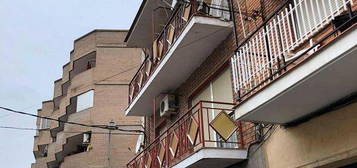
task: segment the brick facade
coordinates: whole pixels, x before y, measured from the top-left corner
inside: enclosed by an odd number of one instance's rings
[[[120,125],[136,125],[142,123],[140,117],[125,117],[124,112],[127,105],[128,84],[140,65],[141,59],[140,57],[141,49],[133,48],[128,48],[123,41],[128,31],[114,30],[95,30],[74,41],[74,49],[71,53],[70,62],[63,66],[63,74],[62,78],[54,82],[54,99],[43,103],[43,107],[39,110],[38,115],[74,122],[93,125],[107,125],[111,120]],[[38,135],[35,137],[34,148],[34,152],[36,156],[36,162],[32,164],[32,168],[83,168],[126,167],[127,162],[134,156],[135,147],[138,136],[131,133],[113,131],[109,142],[108,130],[99,129],[66,124],[62,124],[52,121],[48,129],[40,130]],[[94,90],[94,96],[93,107],[78,112],[71,110],[74,98],[79,95],[90,90]],[[91,131],[91,140],[90,145],[85,152],[75,153],[78,145],[82,144],[81,140],[83,132]],[[92,59],[95,58],[95,67],[86,70],[87,66],[83,60],[89,54],[96,55],[88,58]],[[48,145],[46,155],[38,155],[40,145]],[[130,126],[122,129],[137,129],[141,127]],[[73,63],[82,58],[81,62]],[[36,124],[39,128],[39,119]],[[79,68],[75,66],[84,66]]]
[[[146,117],[147,125],[151,127],[147,128],[148,138],[149,142],[151,142],[155,139],[153,137],[158,136],[158,134],[154,132],[159,132],[166,128],[173,123],[176,119],[184,114],[191,107],[190,100],[197,92],[205,86],[209,80],[213,80],[213,76],[217,75],[219,71],[230,66],[229,62],[237,46],[236,47],[235,37],[233,31],[211,54],[190,76],[174,93],[174,94],[178,96],[179,107],[179,111],[178,115],[171,118],[165,122],[165,126],[160,127],[160,131],[152,131],[156,130],[153,116],[149,117]],[[235,11],[238,11],[238,2],[240,6],[240,10],[245,11],[249,16],[253,14],[253,10],[259,11],[263,10],[264,17],[268,17],[270,15],[285,1],[283,0],[238,0],[233,0],[234,8]],[[250,24],[246,25],[249,29],[246,29],[247,32],[251,32],[255,30],[262,22],[262,17],[257,16],[255,21],[244,21]],[[241,27],[237,27],[237,34],[239,42],[240,43],[244,41],[243,33]],[[235,14],[236,22],[240,22],[240,14]]]

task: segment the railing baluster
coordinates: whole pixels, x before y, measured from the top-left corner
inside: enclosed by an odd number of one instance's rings
[[[299,28],[299,39],[301,40],[303,36],[302,32],[307,30],[305,30],[306,26],[304,20],[305,19],[301,19],[300,21],[299,15],[301,18],[303,15],[303,10],[301,6],[303,0],[299,0],[297,4],[296,1],[298,0],[294,0],[296,11],[297,20]],[[298,8],[300,12],[300,16],[297,10]],[[301,20],[301,24],[299,23]]]
[[[307,18],[307,23],[308,27],[307,28],[306,26],[307,30],[305,28],[304,36],[307,37],[307,34],[311,32],[309,31],[312,31],[311,21],[310,20],[310,16],[309,18],[310,14],[309,14],[310,12],[308,10],[308,6],[307,1],[309,0],[304,0],[304,6],[305,4],[304,8],[306,13],[305,16],[306,20]],[[304,16],[303,13],[302,16]]]
[[[340,8],[341,8],[339,4],[338,5],[338,0],[333,1],[335,2],[336,7],[336,12],[334,12],[334,13],[338,12],[337,13],[338,16],[341,12]]]
[[[328,0],[329,7],[330,11],[330,15],[333,20],[334,18],[333,12],[334,13],[332,5],[331,0]]]
[[[231,68],[233,68],[235,72],[234,75],[237,78],[232,79],[235,80],[234,85],[234,91],[236,94],[239,89],[239,85],[241,81],[241,77],[242,78],[240,74],[241,74],[240,70],[238,64],[239,66],[239,62],[237,57],[237,53],[234,53],[233,58],[234,58],[232,62],[234,62],[233,67]]]
[[[234,82],[233,81],[234,91],[237,91],[238,90],[237,83],[239,83],[240,76],[237,75],[237,72],[238,68],[237,64],[236,60],[237,62],[236,54],[234,54],[231,60],[233,67],[232,65],[233,79],[234,79],[238,80]]]
[[[247,66],[249,71],[248,75],[250,76],[248,76],[249,84],[248,82],[249,86],[250,87],[251,87],[251,83],[250,80],[252,79],[253,73],[252,67],[251,56],[249,52],[249,43],[248,43],[245,50],[246,50],[245,53],[247,57],[247,62],[248,66]]]
[[[272,52],[271,57],[273,58],[270,60],[272,65],[271,67],[273,71],[275,69],[273,69],[275,65],[274,65],[277,60],[277,57],[276,57],[278,50],[277,52],[277,47],[275,46],[275,42],[276,38],[275,31],[274,32],[275,25],[273,24],[275,21],[275,20],[274,18],[270,24],[269,23],[270,27],[270,30],[267,31],[270,33],[268,33],[271,37],[270,41],[268,42],[271,42],[271,46],[270,44]]]
[[[287,53],[289,53],[293,45],[292,29],[291,22],[290,24],[290,19],[289,14],[290,16],[291,11],[288,11],[288,8],[285,9],[286,15],[287,28],[289,35],[289,42],[287,44]],[[290,3],[289,6],[291,5]]]
[[[265,62],[264,57],[266,60],[266,62],[268,62],[267,57],[266,51],[263,46],[263,40],[264,42],[263,38],[261,30],[258,34],[259,38],[260,49],[261,57],[261,67],[262,71],[261,72],[263,80],[265,76]]]
[[[254,72],[255,72],[258,70],[254,67],[256,67],[255,54],[253,52],[253,40],[249,42],[249,52],[248,50],[250,57],[251,69],[252,71],[251,78],[253,86],[253,88],[256,84],[256,82],[254,78],[255,74]]]
[[[284,44],[283,45],[284,38],[283,33],[287,33],[281,28],[284,27],[284,26],[285,25],[281,26],[282,20],[283,18],[280,17],[280,14],[278,14],[277,17],[277,26],[276,31],[278,32],[277,34],[277,38],[279,42],[278,49],[279,53],[278,56],[283,56],[285,51]]]
[[[291,17],[290,19],[292,22],[293,31],[292,36],[295,36],[293,37],[292,37],[292,42],[291,46],[292,44],[291,48],[294,48],[296,43],[297,43],[298,40],[297,35],[297,30],[295,25],[295,21],[296,17],[294,17],[294,13],[296,8],[293,8],[291,3],[290,5],[289,3],[290,14],[291,12]],[[293,39],[294,38],[295,38],[295,42]]]
[[[318,23],[316,19],[315,10],[315,6],[314,5],[313,0],[310,0],[311,9],[313,9],[311,11],[313,19],[312,19],[314,22],[315,27]],[[318,1],[320,0],[316,0],[314,1]],[[319,8],[317,5],[316,7]]]
[[[255,57],[254,55],[255,59],[254,60],[256,64],[256,76],[257,76],[255,80],[257,80],[257,83],[260,83],[260,79],[259,75],[260,71],[259,70],[261,69],[260,64],[260,60],[259,60],[261,56],[260,55],[258,52],[258,43],[257,39],[258,41],[258,36],[255,36],[253,39],[253,46],[254,46],[253,50]]]
[[[249,68],[248,59],[246,53],[246,45],[244,45],[242,49],[242,52],[244,64],[246,66],[244,66],[246,74],[246,79],[243,86],[245,88],[246,86],[250,75],[248,74],[250,73]]]
[[[238,78],[235,78],[239,81],[236,82],[236,90],[235,90],[238,95],[237,95],[239,99],[239,93],[238,93],[240,88],[240,84],[243,82],[242,77],[243,77],[242,74],[243,74],[241,70],[241,63],[239,59],[239,56],[237,52],[235,52],[234,55],[235,59],[235,63],[236,75]]]
[[[242,80],[244,80],[240,83],[240,87],[239,91],[240,90],[243,88],[244,84],[246,81],[246,75],[245,66],[246,66],[243,59],[242,51],[240,49],[239,51],[239,57],[238,57],[240,60],[239,69],[240,67],[242,74],[241,72],[242,76]]]

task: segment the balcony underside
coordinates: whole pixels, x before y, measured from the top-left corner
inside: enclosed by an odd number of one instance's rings
[[[357,37],[357,30],[353,30],[348,32],[338,39],[332,44],[324,48],[311,58],[283,76],[239,105],[235,112],[237,119],[241,119],[249,121],[284,124],[290,123],[311,115],[337,101],[357,91],[357,50],[355,37]]]
[[[172,167],[175,168],[180,168],[184,167],[193,168],[199,167],[210,168],[224,168],[239,162],[247,158],[247,150],[224,149],[223,149],[201,149],[201,150],[195,153],[179,163]]]
[[[152,102],[154,97],[162,93],[168,93],[179,87],[191,74],[194,70],[202,64],[202,63],[212,52],[228,35],[232,30],[232,22],[227,22],[214,18],[194,16],[187,25],[186,27],[173,45],[168,51],[158,67],[148,80],[126,111],[126,115],[131,116],[137,116],[150,115],[150,109],[152,109]]]

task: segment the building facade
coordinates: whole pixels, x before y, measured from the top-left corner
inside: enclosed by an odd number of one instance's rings
[[[130,81],[140,65],[142,58],[141,56],[142,50],[137,48],[128,47],[124,41],[127,31],[123,30],[95,30],[74,41],[74,48],[70,55],[70,60],[67,64],[63,66],[63,77],[54,82],[54,95],[52,100],[43,102],[42,107],[38,112],[38,116],[53,118],[64,122],[58,122],[39,118],[36,124],[39,129],[34,139],[34,147],[33,152],[37,162],[32,164],[32,168],[109,168],[126,167],[127,162],[133,157],[138,134],[134,132],[129,132],[126,130],[140,130],[142,123],[140,117],[125,117],[124,112],[127,105],[128,85]],[[115,126],[122,130],[110,130],[101,128],[109,125]],[[65,123],[66,122],[72,122],[88,125],[83,126]]]
[[[145,59],[129,85],[129,104],[125,112],[127,116],[144,116],[145,136],[141,138],[143,146],[126,166],[130,168],[189,167],[220,168],[228,167],[275,168],[304,167],[354,167],[357,161],[357,133],[354,129],[356,123],[356,99],[357,83],[355,75],[357,71],[356,24],[356,0],[350,0],[174,0],[170,1],[152,0],[144,0],[125,40],[129,46],[144,48]]]

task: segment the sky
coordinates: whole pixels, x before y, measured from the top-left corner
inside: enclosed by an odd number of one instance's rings
[[[62,74],[62,66],[69,61],[69,54],[73,47],[73,41],[79,37],[95,29],[129,29],[142,0],[0,0],[0,105],[35,114],[41,106],[41,102],[52,98],[53,94],[53,81],[60,78]],[[30,131],[3,129],[0,128],[0,168],[30,168],[34,160],[33,151],[33,138],[36,131]],[[35,128],[35,124],[36,118],[15,114],[0,110],[0,126],[9,126],[18,127]]]

